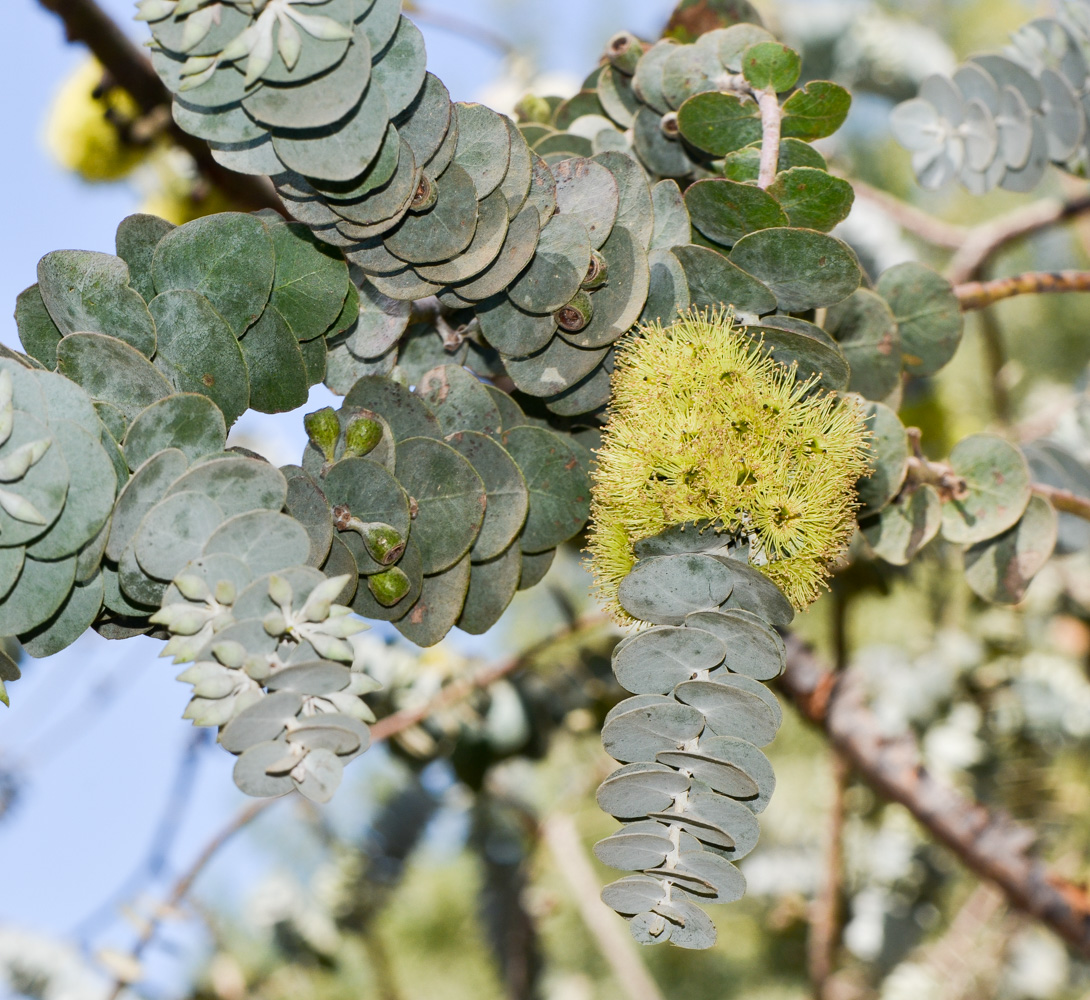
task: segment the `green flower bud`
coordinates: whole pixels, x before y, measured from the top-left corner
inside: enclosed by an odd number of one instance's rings
[[[373,451],[382,438],[383,429],[379,422],[363,414],[352,418],[348,423],[345,434],[346,442],[344,457],[362,457]]]
[[[631,76],[635,71],[637,63],[645,51],[643,45],[631,32],[623,31],[613,36],[607,43],[606,54],[612,66],[621,73]]]
[[[408,593],[411,588],[411,583],[407,575],[399,567],[395,566],[383,572],[367,577],[368,588],[379,604],[385,607],[392,607],[399,603]]]
[[[514,109],[519,123],[531,123],[547,124],[551,121],[552,110],[546,98],[531,94],[527,94],[516,104]]]
[[[335,448],[340,432],[340,424],[335,411],[330,407],[326,407],[320,410],[304,415],[304,426],[311,443],[322,453],[328,463],[334,461]]]

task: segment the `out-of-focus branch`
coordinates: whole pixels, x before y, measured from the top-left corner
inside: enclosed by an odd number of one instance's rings
[[[892,219],[908,232],[935,246],[956,250],[962,247],[968,238],[971,230],[966,227],[949,223],[887,192],[858,179],[845,177],[851,184],[857,196],[878,206]]]
[[[1090,272],[1068,270],[1057,272],[1029,272],[1018,275],[986,281],[974,281],[956,285],[954,290],[963,311],[981,309],[1001,300],[1019,295],[1028,294],[1090,291]]]
[[[1083,497],[1066,490],[1053,487],[1036,481],[1032,486],[1033,492],[1047,500],[1059,511],[1072,514],[1090,521],[1090,498]]]
[[[272,208],[286,215],[283,206],[268,179],[238,174],[223,168],[213,159],[206,143],[190,135],[175,125],[169,114],[171,96],[159,79],[149,60],[94,0],[38,0],[41,5],[58,16],[64,24],[67,41],[85,44],[115,82],[132,96],[145,116],[160,116],[172,140],[192,155],[201,174],[231,198],[247,208]],[[162,108],[169,112],[162,116]]]
[[[961,246],[950,261],[946,275],[955,285],[974,279],[992,255],[1005,245],[1032,233],[1080,215],[1090,210],[1090,194],[1068,200],[1044,199],[1023,207],[970,230]]]
[[[637,945],[623,924],[599,897],[599,880],[589,860],[573,820],[569,815],[556,814],[548,818],[542,826],[542,838],[573,895],[584,922],[629,1000],[664,1000],[663,994],[645,966]]]
[[[933,837],[951,850],[972,872],[1000,887],[1011,905],[1044,923],[1084,956],[1090,957],[1090,895],[1085,888],[1050,872],[1044,863],[1029,852],[1036,838],[1030,829],[973,801],[931,776],[920,763],[918,746],[912,736],[892,738],[885,736],[874,714],[866,706],[860,681],[850,672],[834,676],[799,639],[788,636],[788,665],[780,685],[805,718],[824,729],[833,747],[848,760],[859,776],[883,798],[902,804]]]

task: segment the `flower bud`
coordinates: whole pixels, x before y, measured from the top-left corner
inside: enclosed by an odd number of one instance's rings
[[[351,419],[347,426],[345,434],[346,441],[344,457],[362,457],[372,452],[381,440],[383,431],[381,424],[367,415],[359,415]]]
[[[607,43],[606,54],[612,66],[621,73],[630,76],[634,73],[638,62],[645,50],[641,42],[631,32],[623,31],[614,35]]]
[[[408,593],[411,588],[411,583],[407,575],[399,567],[395,566],[383,572],[367,577],[368,588],[378,603],[385,607],[392,607],[399,603]]]
[[[519,123],[531,123],[547,124],[551,121],[552,110],[546,98],[531,94],[527,94],[516,104],[514,109]]]
[[[573,333],[583,330],[590,322],[593,317],[593,306],[590,295],[583,291],[579,291],[569,302],[554,314],[554,318],[561,330]]]
[[[311,442],[322,454],[327,462],[333,462],[336,444],[340,433],[340,426],[338,418],[332,407],[327,407],[304,416],[304,426]]]

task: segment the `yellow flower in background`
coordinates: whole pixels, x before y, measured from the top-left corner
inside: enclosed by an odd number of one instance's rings
[[[751,563],[779,586],[798,610],[815,600],[834,560],[843,551],[854,529],[855,483],[866,471],[864,414],[855,399],[816,391],[817,379],[797,380],[794,371],[766,356],[727,311],[685,313],[674,324],[648,326],[619,351],[613,377],[610,415],[598,453],[592,498],[591,565],[601,599],[618,620],[629,620],[616,600],[617,586],[634,565],[633,544],[674,524],[711,520],[728,536],[749,545]]]
[[[103,70],[96,60],[89,59],[64,81],[49,110],[45,128],[45,139],[48,150],[61,165],[80,174],[85,179],[92,182],[116,181],[125,177],[149,155],[150,147],[133,145],[124,141],[116,123],[131,121],[139,116],[139,108],[131,96],[121,88],[113,87],[98,96],[94,96],[103,79]]]

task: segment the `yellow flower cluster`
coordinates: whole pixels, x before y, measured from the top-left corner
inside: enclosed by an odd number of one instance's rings
[[[134,167],[147,157],[150,149],[125,143],[111,115],[122,121],[130,121],[138,116],[139,108],[131,96],[121,88],[113,87],[96,96],[96,92],[103,80],[103,69],[93,58],[85,62],[62,84],[48,112],[45,139],[51,153],[61,165],[80,174],[84,179],[94,182],[115,181],[128,175]]]
[[[750,561],[778,585],[798,610],[815,600],[829,573],[829,566],[844,549],[854,529],[855,483],[867,471],[865,417],[855,399],[816,391],[816,379],[797,381],[794,370],[771,359],[725,310],[684,314],[672,326],[648,326],[619,351],[612,381],[611,413],[598,454],[592,501],[592,525],[588,549],[600,598],[619,620],[629,620],[616,600],[617,586],[634,565],[633,543],[677,524],[707,520],[750,549]]]

